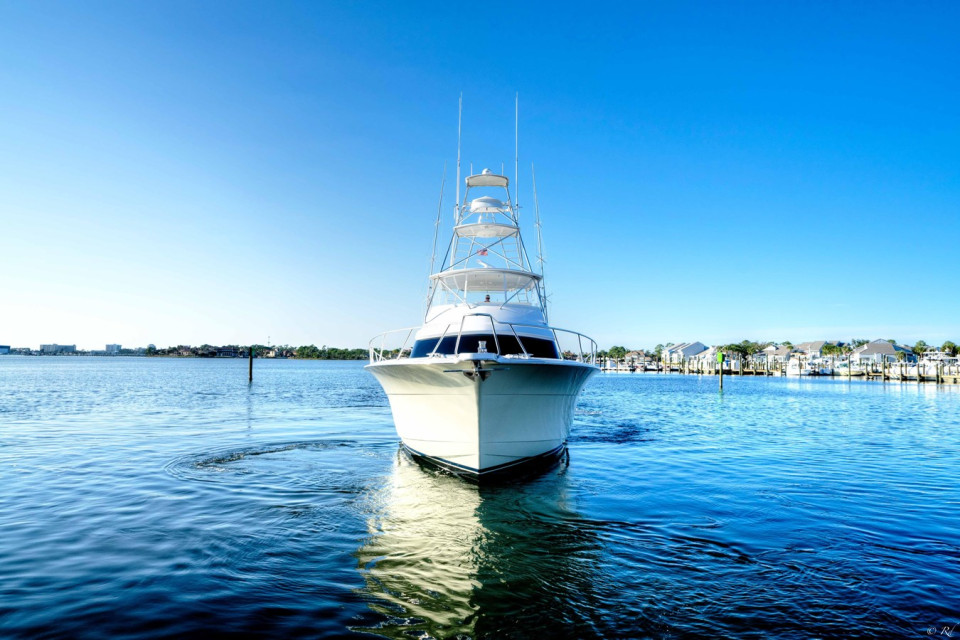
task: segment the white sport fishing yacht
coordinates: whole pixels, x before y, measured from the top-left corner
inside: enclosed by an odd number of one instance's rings
[[[534,271],[521,238],[518,205],[511,199],[509,179],[486,169],[465,179],[466,190],[462,202],[459,196],[459,160],[458,156],[458,194],[451,242],[438,272],[432,273],[423,326],[389,332],[371,340],[370,362],[366,367],[386,390],[401,443],[414,455],[461,474],[477,478],[528,463],[560,456],[565,450],[577,398],[588,378],[596,372],[596,343],[585,335],[549,326],[543,287],[543,273]],[[396,338],[399,348],[389,349],[391,333]]]

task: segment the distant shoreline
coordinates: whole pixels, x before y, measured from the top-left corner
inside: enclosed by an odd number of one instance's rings
[[[252,349],[254,358],[273,359],[333,360],[364,360],[369,358],[369,350],[365,348],[347,348],[307,345],[295,347],[288,345],[271,346],[258,344],[250,345],[229,345],[217,346],[205,344],[199,346],[181,345],[158,348],[152,344],[145,347],[129,348],[124,349],[120,344],[108,344],[105,350],[90,350],[77,349],[76,345],[44,344],[38,350],[27,347],[12,347],[0,345],[0,355],[45,356],[143,357],[202,358],[249,358]]]
[[[0,354],[0,358],[5,356],[24,357],[54,357],[59,358],[82,357],[109,358],[158,358],[181,359],[206,359],[215,360],[248,359],[248,355],[223,356],[162,354],[109,354],[82,352],[72,353],[16,353]],[[254,359],[273,360],[321,360],[344,361],[360,361],[368,359],[368,355],[347,357],[288,356],[263,356],[254,354]]]

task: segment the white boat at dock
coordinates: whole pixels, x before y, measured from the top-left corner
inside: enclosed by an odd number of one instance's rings
[[[788,361],[785,374],[792,377],[803,376],[814,376],[819,375],[819,370],[816,365],[808,361],[802,361],[796,358],[793,358]]]
[[[565,449],[578,396],[588,378],[596,372],[596,343],[584,335],[549,326],[542,274],[534,271],[521,237],[517,205],[511,197],[509,178],[486,169],[465,179],[466,192],[460,201],[458,157],[458,193],[452,237],[439,271],[431,274],[427,308],[422,326],[389,332],[371,340],[369,371],[380,383],[388,396],[397,431],[405,447],[413,454],[445,468],[477,478],[534,461],[559,456]],[[389,349],[391,336],[399,340],[399,349]]]
[[[818,376],[834,376],[834,368],[832,360],[828,358],[821,358],[811,362],[811,366],[815,368]]]

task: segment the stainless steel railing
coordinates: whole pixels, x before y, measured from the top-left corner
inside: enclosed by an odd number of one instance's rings
[[[498,333],[497,326],[508,328],[523,352],[518,356],[526,358],[532,357],[523,344],[523,340],[517,328],[529,328],[550,331],[562,359],[567,352],[573,354],[575,360],[596,365],[597,343],[590,337],[575,331],[543,325],[503,322],[486,313],[473,313],[462,316],[459,322],[453,355],[459,355],[465,320],[470,317],[484,317],[489,318],[497,355],[501,355],[500,334],[508,334],[505,330]],[[371,339],[368,346],[370,363],[375,363],[387,360],[409,358],[413,348],[408,346],[410,339],[420,327],[411,327],[384,332]],[[452,354],[437,354],[437,350],[450,331],[458,323],[448,323],[439,337],[432,351],[427,357]],[[560,339],[561,335],[568,337],[575,337],[577,342],[577,351],[564,351]],[[399,349],[387,348],[387,336],[406,334]],[[527,336],[527,338],[534,338],[537,336]]]

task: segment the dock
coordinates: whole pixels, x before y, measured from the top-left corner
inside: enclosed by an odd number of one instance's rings
[[[837,371],[835,368],[831,374],[817,374],[792,377],[822,377],[848,379],[859,378],[869,380],[899,382],[928,383],[948,385],[960,385],[960,365],[953,364],[931,363],[921,364],[901,362],[871,363],[854,370]],[[719,375],[720,371],[718,363],[701,360],[680,362],[663,362],[628,364],[607,362],[600,367],[604,373],[641,373],[695,375]],[[787,377],[786,364],[778,362],[772,364],[743,362],[737,360],[723,362],[723,376],[774,376]]]

